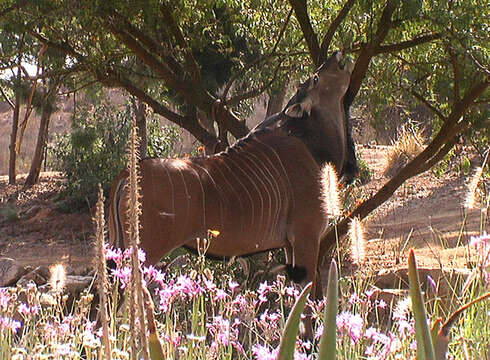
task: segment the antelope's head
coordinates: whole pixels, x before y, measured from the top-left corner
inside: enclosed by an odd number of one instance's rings
[[[332,162],[340,175],[345,164],[356,159],[347,159],[351,152],[347,148],[349,142],[347,140],[350,135],[348,131],[346,111],[343,104],[343,99],[349,86],[353,65],[349,60],[345,65],[341,65],[342,53],[337,51],[323,64],[319,68],[310,78],[300,85],[296,93],[286,106],[283,112],[286,116],[285,126],[293,133],[301,137],[319,163]]]

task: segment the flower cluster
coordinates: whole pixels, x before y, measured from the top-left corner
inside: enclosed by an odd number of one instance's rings
[[[478,261],[486,286],[490,288],[490,235],[483,231],[483,234],[479,236],[470,236],[470,246],[474,247],[477,252],[479,257],[479,261]]]

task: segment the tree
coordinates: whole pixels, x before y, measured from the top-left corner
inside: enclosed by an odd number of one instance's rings
[[[388,182],[377,194],[353,211],[352,216],[364,217],[388,198],[406,179],[430,168],[448,153],[459,136],[469,129],[488,139],[489,34],[482,4],[475,0],[441,3],[429,3],[418,0],[337,0],[326,2],[307,2],[303,0],[280,2],[265,0],[241,3],[222,1],[133,2],[113,1],[110,5],[96,1],[87,1],[81,6],[73,0],[54,2],[46,0],[31,2],[9,0],[1,15],[14,8],[22,15],[23,30],[38,47],[43,45],[66,56],[66,63],[76,67],[89,77],[85,81],[96,81],[106,86],[122,88],[157,113],[190,132],[209,149],[219,150],[228,144],[229,134],[239,138],[249,131],[244,119],[250,109],[250,100],[268,90],[273,99],[282,89],[280,85],[292,81],[291,74],[301,75],[322,63],[332,49],[341,49],[355,58],[355,66],[344,102],[348,109],[356,99],[356,105],[372,111],[388,103],[407,108],[420,102],[434,113],[433,126],[437,131],[427,148]],[[322,242],[322,253],[326,253],[334,244],[331,230]],[[338,225],[338,230],[343,234],[348,218]],[[349,163],[345,166],[352,170],[355,164]]]
[[[264,22],[273,23],[273,16],[266,19],[253,9],[255,20],[248,21],[248,15],[242,15],[237,5],[216,2],[211,8],[185,2],[171,6],[167,4],[128,7],[124,2],[115,2],[113,7],[106,7],[96,2],[90,2],[82,9],[68,1],[61,4],[42,2],[23,7],[25,16],[40,25],[42,32],[30,27],[29,32],[36,40],[69,56],[72,62],[79,64],[98,81],[110,86],[120,87],[147,104],[156,112],[191,132],[198,140],[211,148],[221,148],[227,144],[227,132],[239,138],[248,132],[247,125],[229,109],[265,91],[275,78],[279,70],[279,65],[289,53],[280,54],[280,39],[272,41],[266,38],[258,40],[249,35],[252,25],[259,25]],[[218,124],[219,134],[214,134],[201,124],[201,119],[210,119]],[[135,60],[145,65],[144,72],[132,70]],[[259,66],[266,70],[262,74],[250,72]],[[78,18],[77,22],[68,21],[73,17]],[[53,28],[52,24],[59,24],[60,28]],[[43,13],[43,19],[39,19],[38,13]],[[173,107],[168,106],[168,101],[172,101]],[[190,12],[189,6],[196,6]],[[278,26],[277,33],[282,31]]]

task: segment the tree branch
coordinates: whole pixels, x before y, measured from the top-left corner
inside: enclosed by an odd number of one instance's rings
[[[319,62],[320,58],[320,48],[317,37],[312,27],[307,10],[306,0],[289,0],[290,3],[295,13],[295,15],[299,23],[309,51],[312,60],[316,67],[320,66]]]
[[[8,97],[1,86],[0,87],[0,92],[2,96],[3,96],[5,100],[9,105],[11,108],[12,109],[16,108],[15,107],[15,106],[12,102]]]
[[[413,47],[441,38],[441,34],[439,33],[433,34],[425,35],[409,40],[405,41],[395,44],[381,45],[375,48],[374,51],[376,55],[383,53],[390,53],[400,51],[409,48]]]
[[[161,10],[165,21],[180,47],[182,48],[187,66],[191,73],[191,78],[193,81],[195,86],[201,87],[201,78],[199,65],[197,63],[188,44],[183,35],[180,28],[176,22],[169,7],[166,2],[163,2],[161,6]]]
[[[109,20],[106,24],[110,31],[115,35],[139,58],[151,69],[165,80],[166,83],[180,93],[189,100],[191,100],[189,96],[191,91],[189,86],[186,85],[182,78],[180,78],[164,63],[160,61],[146,49],[130,34],[126,30],[122,28],[121,24],[115,24]]]
[[[127,32],[136,39],[143,44],[150,53],[156,54],[163,59],[175,74],[180,74],[184,72],[184,70],[181,65],[177,62],[173,56],[169,55],[169,51],[163,47],[160,43],[156,41],[149,36],[147,34],[136,27],[125,18],[116,12],[114,10],[113,16],[119,20],[122,24]]]
[[[430,110],[440,118],[441,120],[446,121],[447,119],[448,118],[441,113],[441,112],[419,93],[412,89],[408,90],[413,96],[421,102]]]
[[[399,4],[399,0],[387,0],[377,25],[376,33],[374,39],[368,44],[361,44],[361,50],[356,62],[352,73],[349,87],[344,98],[344,104],[351,104],[359,91],[362,82],[367,72],[372,57],[376,55],[374,49],[380,46],[386,37],[392,25],[392,16]]]
[[[145,92],[136,86],[130,81],[124,77],[121,76],[111,80],[120,87],[128,91],[132,95],[149,105],[153,110],[156,113],[190,132],[200,142],[205,145],[214,145],[218,140],[213,136],[200,125],[197,120],[191,117],[179,115],[160,103]]]
[[[226,106],[227,105],[234,106],[242,101],[259,95],[265,91],[273,84],[277,77],[281,64],[281,61],[276,68],[273,75],[272,79],[267,83],[263,84],[261,87],[253,89],[243,94],[235,96],[230,99],[225,101]]]
[[[320,57],[318,61],[319,63],[323,63],[327,58],[328,51],[332,40],[335,33],[338,28],[347,16],[354,4],[356,0],[348,0],[344,5],[330,25],[326,33],[321,42],[321,47],[319,55]]]
[[[460,81],[461,83],[460,73],[458,65],[458,60],[452,48],[448,45],[446,49],[449,55],[452,68],[454,77],[454,81],[453,94],[455,101],[459,101],[460,99]]]

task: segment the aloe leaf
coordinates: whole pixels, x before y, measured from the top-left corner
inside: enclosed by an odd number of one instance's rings
[[[320,342],[318,360],[332,360],[336,359],[336,342],[337,330],[336,319],[338,311],[338,274],[335,260],[331,261],[329,272],[327,290],[327,301],[324,313],[324,330]]]
[[[150,359],[153,360],[162,360],[166,359],[161,341],[158,335],[156,328],[156,323],[154,315],[154,305],[149,292],[147,288],[143,285],[143,293],[144,297],[147,316],[149,335],[148,339]]]
[[[307,297],[310,292],[312,287],[311,281],[303,290],[299,296],[295,304],[292,309],[290,314],[287,320],[285,328],[282,336],[279,348],[277,359],[280,360],[292,360],[294,356],[295,347],[297,334],[298,332],[300,320],[301,315],[305,306],[306,301]]]
[[[415,320],[417,347],[417,360],[435,360],[435,353],[431,335],[426,319],[426,313],[417,269],[415,255],[413,249],[410,249],[408,262],[409,274],[409,283],[410,293]]]

